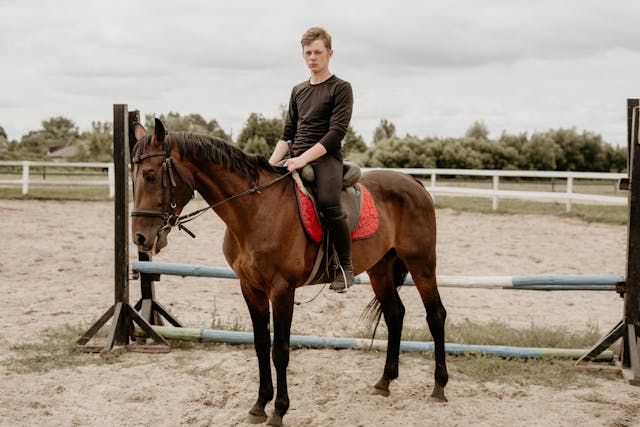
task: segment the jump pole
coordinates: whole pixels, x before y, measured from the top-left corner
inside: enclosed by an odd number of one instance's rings
[[[459,355],[472,353],[507,358],[520,358],[527,359],[548,357],[555,358],[577,359],[584,354],[585,349],[569,349],[476,345],[469,345],[450,343],[445,343],[445,350],[448,354]],[[202,328],[181,328],[154,326],[154,330],[167,339],[206,342],[212,342],[239,345],[253,345],[253,334],[249,332],[227,331]],[[350,349],[365,350],[369,349],[386,350],[387,346],[387,340],[374,340],[359,338],[338,338],[298,335],[291,335],[289,345],[293,348],[321,349]],[[434,348],[434,342],[410,341],[401,341],[399,350],[407,352],[432,352]],[[612,361],[614,352],[606,351],[598,356],[597,361]]]
[[[86,351],[93,352],[110,351],[116,346],[136,350],[154,352],[168,352],[170,348],[166,340],[152,329],[150,324],[129,303],[129,210],[128,206],[129,196],[129,166],[130,150],[129,146],[130,122],[127,104],[115,104],[113,108],[114,116],[113,126],[115,195],[114,200],[114,304],[77,340],[77,344]],[[130,346],[130,334],[133,330],[135,323],[158,345],[147,346],[143,345]],[[111,318],[112,320],[107,340],[103,346],[87,344],[95,335]]]
[[[620,283],[624,281],[623,277],[614,275],[538,275],[528,276],[523,275],[519,276],[437,276],[438,287],[478,288],[497,289],[532,290],[588,290],[611,291],[616,290]],[[132,272],[147,275],[156,275],[157,280],[161,274],[185,277],[202,277],[238,279],[237,275],[231,268],[177,263],[167,263],[138,261],[131,264]],[[370,284],[370,279],[366,274],[362,274],[355,277],[355,284]],[[405,281],[404,285],[416,285],[409,274]]]

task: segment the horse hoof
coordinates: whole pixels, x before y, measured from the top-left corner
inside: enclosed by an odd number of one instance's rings
[[[432,399],[439,402],[446,402],[448,401],[444,393],[444,388],[436,385],[431,395],[431,399]]]
[[[389,389],[385,389],[379,388],[374,386],[373,391],[372,390],[373,395],[378,395],[382,396],[387,397],[391,394],[390,393]]]
[[[273,414],[269,419],[267,423],[267,425],[272,426],[282,427],[283,425],[282,420],[282,416],[277,415]]]
[[[251,424],[260,424],[266,422],[267,418],[267,415],[263,408],[258,407],[258,408],[255,407],[251,409],[247,418],[247,422]]]
[[[267,416],[265,415],[257,415],[249,414],[247,418],[247,423],[252,424],[261,424],[267,421]]]

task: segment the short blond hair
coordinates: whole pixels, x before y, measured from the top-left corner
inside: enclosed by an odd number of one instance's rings
[[[311,27],[304,33],[301,40],[301,44],[303,48],[308,45],[312,43],[316,40],[322,40],[325,46],[328,50],[332,50],[332,40],[330,35],[324,28],[318,27]]]

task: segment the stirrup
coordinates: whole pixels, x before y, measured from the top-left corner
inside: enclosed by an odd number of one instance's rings
[[[334,275],[334,279],[329,288],[339,293],[345,293],[349,287],[351,287],[354,283],[354,279],[353,270],[351,269],[349,275],[345,270],[340,264],[336,266],[336,273],[339,273]],[[337,271],[339,268],[339,272]]]

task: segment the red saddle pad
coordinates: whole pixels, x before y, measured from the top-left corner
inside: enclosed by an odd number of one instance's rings
[[[351,233],[351,240],[363,239],[371,236],[377,231],[379,224],[379,219],[378,212],[372,197],[368,190],[362,184],[357,184],[362,192],[362,210],[357,227]],[[296,186],[300,217],[306,234],[310,238],[317,243],[322,242],[323,230],[317,213],[315,210],[312,200],[306,195]]]

